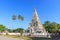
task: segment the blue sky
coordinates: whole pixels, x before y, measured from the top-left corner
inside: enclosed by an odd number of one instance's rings
[[[20,28],[22,28],[27,29],[32,18],[33,13],[34,9],[35,6],[38,13],[38,15],[42,24],[47,20],[52,21],[50,22],[55,22],[60,23],[60,0],[0,0],[0,24],[2,24],[6,26],[6,27],[11,29],[14,28],[12,29],[18,28],[18,23],[19,23],[17,18],[16,21],[13,23],[12,19],[12,15],[14,15],[18,16],[19,14],[25,17],[24,18],[23,24],[20,20]],[[13,25],[14,23],[14,27],[12,27],[12,23]]]

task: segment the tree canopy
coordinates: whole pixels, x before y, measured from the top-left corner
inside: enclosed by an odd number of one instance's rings
[[[60,24],[57,24],[56,22],[44,21],[46,22],[42,25],[45,27],[46,31],[50,32],[48,33],[53,33],[58,31],[60,28]]]
[[[5,26],[1,25],[0,26],[0,32],[2,32],[6,29]]]

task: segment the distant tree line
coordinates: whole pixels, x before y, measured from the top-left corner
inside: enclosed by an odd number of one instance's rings
[[[4,26],[1,24],[0,25],[0,32],[5,32],[6,30],[11,33],[12,32],[12,29],[9,29]],[[24,32],[24,29],[22,28],[15,28],[17,29],[13,29],[13,32],[17,32],[22,33]]]
[[[60,24],[59,24],[55,22],[45,21],[46,22],[42,25],[45,27],[46,31],[48,31],[50,33],[55,33],[60,32]]]
[[[59,24],[55,22],[45,21],[43,25],[45,27],[46,31],[48,31],[50,33],[55,33],[60,32],[60,24]],[[8,32],[12,32],[12,30],[12,29],[9,29],[4,26],[5,25],[0,24],[0,32],[3,32],[7,29]],[[16,32],[23,33],[24,31],[24,29],[22,28],[15,28],[17,29],[13,29],[13,33],[14,32]],[[19,20],[20,20],[20,19],[19,18]],[[13,27],[14,27],[14,26],[13,25]]]

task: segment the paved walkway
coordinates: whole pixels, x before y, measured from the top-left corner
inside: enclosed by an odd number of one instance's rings
[[[0,36],[0,40],[18,40],[20,39],[8,37],[2,36]]]

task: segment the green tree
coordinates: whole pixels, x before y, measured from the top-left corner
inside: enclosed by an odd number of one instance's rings
[[[60,28],[60,24],[57,24],[58,31]]]
[[[12,20],[16,20],[16,15],[13,15],[12,18]]]
[[[20,23],[20,19],[22,22],[24,19],[24,17],[20,15],[18,15],[18,19]]]
[[[13,22],[14,24],[14,22],[16,19],[16,15],[13,15],[12,18]],[[14,26],[12,23],[12,31],[13,33],[13,28]]]
[[[46,31],[50,32],[51,28],[50,25],[50,21],[44,21],[46,22],[42,25],[45,27]]]
[[[50,26],[52,27],[52,31],[50,32],[57,32],[58,28],[57,27],[57,23],[56,22],[52,22]]]
[[[21,18],[22,22],[24,19],[24,17],[22,15]]]
[[[56,22],[52,22],[52,23],[49,21],[45,21],[45,23],[43,24],[47,32],[48,31],[50,33],[56,32],[58,30],[57,25],[57,23]]]
[[[19,24],[18,27],[20,27],[20,25],[21,15],[18,15]]]
[[[24,19],[24,17],[20,15],[18,15],[19,25],[18,27],[20,27],[20,20],[23,21]]]
[[[9,33],[10,32],[11,34],[12,30],[11,29],[7,29]]]
[[[1,25],[0,26],[0,32],[2,32],[6,29],[5,26]]]
[[[45,27],[49,26],[51,22],[49,21],[45,21],[45,23],[43,24]]]
[[[18,28],[14,31],[21,33],[21,36],[24,31],[24,29],[22,28]]]

